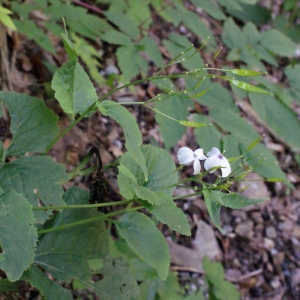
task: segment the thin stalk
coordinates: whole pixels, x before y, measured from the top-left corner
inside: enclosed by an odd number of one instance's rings
[[[71,209],[90,208],[94,208],[110,206],[124,205],[130,203],[134,201],[132,200],[121,200],[123,201],[105,202],[107,203],[93,204],[75,205],[70,205],[52,206],[34,207],[32,207],[32,210],[44,210],[67,209]]]
[[[183,195],[181,196],[174,197],[171,199],[175,200],[178,200],[194,196],[198,195],[203,194],[202,190],[201,192],[197,192],[190,194]],[[207,189],[202,189],[205,190],[209,190]]]
[[[176,122],[180,122],[179,121],[161,112],[156,109],[153,108],[145,104],[143,105],[157,113],[162,115]]]
[[[130,210],[126,210],[126,209],[118,211],[119,212],[114,212],[104,215],[100,215],[100,216],[87,219],[71,223],[59,226],[52,228],[47,229],[38,231],[37,233],[40,235],[41,234],[49,233],[50,232],[59,231],[77,226],[78,226],[101,220],[103,219],[107,219],[109,217],[124,213],[132,211],[135,211],[143,208],[143,206],[138,207],[132,208]]]
[[[83,159],[69,174],[69,180],[70,180],[79,174],[83,167],[89,162],[91,158],[94,154],[95,153],[90,151]]]

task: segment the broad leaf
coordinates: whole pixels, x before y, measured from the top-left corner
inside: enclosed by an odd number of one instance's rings
[[[11,125],[10,130],[12,134],[12,142],[6,150],[8,155],[21,155],[27,152],[44,152],[51,141],[59,134],[58,121],[58,117],[54,114],[52,110],[48,109],[42,100],[25,94],[21,94],[14,92],[0,92],[0,101],[5,105],[9,112],[11,117]]]
[[[275,29],[271,29],[262,33],[262,37],[261,42],[264,47],[276,54],[283,56],[291,57],[295,55],[297,47],[295,43],[292,42],[290,38]]]
[[[61,185],[64,182],[68,179],[64,166],[53,161],[50,157],[44,156],[23,156],[13,161],[5,164],[0,170],[0,187],[6,192],[14,190],[21,194],[29,201],[32,206],[39,206],[39,200],[46,206],[53,205],[64,205],[64,201],[62,199],[63,189]],[[40,211],[34,211],[34,215],[37,223],[43,223],[52,212]]]
[[[237,48],[241,50],[245,47],[245,37],[241,30],[235,23],[232,18],[229,18],[225,21],[224,26],[224,33],[223,40],[226,45],[230,48]]]
[[[14,291],[18,290],[19,285],[20,283],[19,281],[13,282],[11,282],[7,279],[1,279],[0,282],[0,294],[4,293],[5,292]]]
[[[208,258],[204,256],[203,263],[203,267],[205,274],[209,287],[209,299],[217,299],[224,300],[228,299],[233,300],[240,300],[240,294],[231,282],[224,280],[225,275],[224,270],[220,262],[210,262]]]
[[[37,27],[33,21],[28,19],[24,19],[23,21],[18,20],[14,17],[14,23],[17,28],[17,31],[20,33],[25,34],[28,39],[32,39],[33,40],[40,46],[45,50],[55,55],[55,49],[48,36],[41,28]]]
[[[188,96],[184,95],[176,95],[169,97],[171,96],[162,97],[162,101],[155,103],[155,109],[177,120],[182,120],[187,119],[189,114],[188,107],[193,105],[191,100]],[[156,119],[160,126],[160,131],[162,135],[164,141],[165,147],[167,150],[174,146],[175,144],[182,136],[186,132],[186,128],[180,124],[156,112]]]
[[[120,234],[125,240],[128,244],[137,254],[140,258],[153,267],[157,269],[159,277],[163,280],[167,279],[168,274],[168,270],[170,265],[170,260],[168,246],[164,237],[162,234],[154,224],[146,215],[136,212],[130,212],[124,214],[119,220],[116,226]]]
[[[71,62],[71,60],[76,60],[78,56],[78,55],[75,49],[74,45],[70,39],[69,38],[67,33],[62,33],[64,34],[61,34],[63,40],[64,46],[68,56],[68,58]]]
[[[52,83],[52,88],[55,92],[55,96],[58,101],[65,112],[71,116],[73,119],[77,113],[81,114],[87,110],[92,104],[96,102],[98,98],[94,87],[88,76],[84,70],[79,63],[77,59],[73,59],[65,64],[59,69],[56,72],[53,78]]]
[[[144,46],[147,53],[152,61],[159,67],[163,67],[164,63],[162,55],[158,47],[158,46],[154,40],[155,39],[153,39],[149,37],[144,37],[141,41]]]
[[[216,3],[212,1],[202,0],[192,0],[191,2],[196,6],[198,6],[215,19],[220,20],[225,20],[226,18],[226,16],[221,9]]]
[[[101,39],[107,42],[107,43],[121,45],[131,45],[132,43],[131,39],[125,34],[116,30],[110,30],[105,33],[106,34],[101,35]]]
[[[133,190],[138,198],[139,198],[146,201],[151,204],[156,205],[160,203],[161,203],[160,199],[158,198],[156,194],[149,189],[145,187],[134,184],[132,186]]]
[[[149,176],[148,182],[146,182],[141,168],[135,161],[132,156],[127,153],[123,154],[120,159],[120,163],[124,165],[135,176],[138,185],[146,187],[153,192],[161,191],[167,195],[171,197],[175,188],[173,185],[178,182],[178,177],[177,172],[173,172],[177,169],[172,158],[168,152],[163,149],[151,145],[147,145],[141,147],[146,163],[147,169]],[[121,195],[127,199],[132,199],[135,195],[131,186],[131,179],[127,177],[123,174],[119,173],[118,177],[118,181],[120,189]]]
[[[284,141],[289,144],[294,151],[300,151],[300,141],[299,137],[300,127],[300,123],[297,114],[293,112],[290,108],[284,105],[281,101],[276,98],[267,96],[262,97],[262,95],[250,94],[250,99],[252,104],[258,115],[263,122],[267,124],[269,130],[280,139]],[[278,116],[280,116],[280,121],[278,121]]]
[[[125,46],[119,47],[116,53],[116,55],[118,59],[118,63],[126,81],[128,81],[134,77],[141,71],[144,73],[146,73],[148,69],[148,63],[145,59],[140,56],[137,46],[131,43],[130,44]]]
[[[104,14],[108,19],[110,21],[116,25],[121,30],[132,39],[136,39],[139,37],[140,31],[138,27],[134,22],[132,19],[128,18],[129,17],[120,10],[115,10],[113,11],[108,11],[104,12]],[[102,40],[102,35],[101,38]]]
[[[46,233],[41,239],[36,252],[35,262],[49,272],[59,280],[68,282],[73,278],[79,280],[89,287],[90,269],[87,261],[95,258],[102,259],[106,256],[108,249],[108,244],[109,232],[106,228],[104,221],[101,219],[92,222],[68,228],[63,230]],[[100,216],[100,213],[95,209],[64,209],[61,213],[57,214],[52,223],[52,227],[56,227],[94,217]],[[67,204],[71,205],[78,204],[87,204],[90,196],[88,191],[82,190],[76,187],[67,190],[64,198]]]
[[[234,193],[227,194],[216,191],[210,191],[211,196],[213,197],[214,201],[218,202],[220,205],[234,209],[238,209],[255,204],[268,200],[270,200],[265,198],[257,199],[256,199],[244,197]]]
[[[104,266],[99,272],[105,278],[95,283],[94,290],[100,298],[102,300],[116,300],[114,299],[122,300],[126,300],[137,299],[138,291],[138,287],[137,283],[135,279],[132,275],[129,269],[129,264],[125,258],[119,258],[113,259],[108,256],[105,261]]]
[[[105,114],[107,114],[113,119],[120,124],[124,132],[124,135],[126,139],[125,145],[127,149],[130,154],[139,165],[142,168],[146,182],[148,179],[148,172],[146,166],[145,159],[142,152],[141,148],[142,142],[142,136],[136,121],[131,113],[125,108],[121,105],[117,103],[112,101],[107,100],[100,103],[105,108]]]
[[[158,220],[167,225],[173,230],[177,231],[184,235],[190,236],[191,232],[190,231],[191,229],[187,218],[181,209],[177,207],[175,203],[172,198],[162,192],[157,192],[157,197],[159,200],[159,205],[149,206],[147,207],[149,210]]]
[[[215,195],[209,190],[203,190],[203,193],[205,201],[206,206],[209,214],[216,227],[222,232],[223,232],[223,229],[221,228],[220,219],[220,214],[221,206],[215,197]]]
[[[24,280],[28,282],[34,287],[38,289],[41,295],[42,295],[48,300],[70,300],[74,299],[70,291],[64,288],[57,283],[52,280],[48,278],[48,276],[44,273],[34,264],[30,267],[30,269],[25,272],[22,277],[22,280]]]
[[[0,268],[6,272],[7,278],[11,281],[19,280],[23,273],[33,262],[37,239],[37,233],[36,229],[33,225],[35,222],[34,216],[32,211],[32,207],[24,197],[15,191],[5,193],[0,195],[0,237],[2,252],[0,255]]]

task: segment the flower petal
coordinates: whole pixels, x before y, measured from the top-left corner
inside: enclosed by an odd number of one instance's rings
[[[207,170],[209,170],[214,167],[220,166],[220,160],[217,155],[212,155],[214,156],[211,156],[206,160],[204,164],[204,168]],[[209,171],[209,173],[212,173],[216,171],[217,170],[211,170],[213,171]]]
[[[231,172],[231,167],[228,161],[224,156],[221,160],[221,167],[222,177],[227,177]]]
[[[194,160],[194,166],[193,164],[194,170],[193,176],[194,175],[200,174],[199,173],[201,169],[201,165],[199,160],[197,159]]]
[[[217,156],[221,154],[219,153],[221,153],[219,149],[215,147],[213,147],[207,154],[207,156],[211,156],[216,155]]]
[[[183,147],[178,150],[177,157],[180,165],[185,164],[187,164],[193,161],[194,159],[194,152],[190,149],[186,147]]]
[[[204,160],[208,158],[203,154],[203,150],[204,149],[200,148],[196,150],[195,149],[194,153],[196,157],[200,160]]]

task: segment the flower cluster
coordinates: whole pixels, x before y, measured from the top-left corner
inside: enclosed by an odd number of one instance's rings
[[[231,169],[230,165],[228,161],[222,154],[218,148],[214,147],[207,154],[207,156],[205,156],[202,149],[200,148],[194,151],[186,147],[183,147],[178,150],[177,157],[179,161],[180,165],[187,165],[193,161],[194,171],[193,176],[199,173],[201,169],[200,160],[205,160],[204,164],[204,168],[210,172],[208,173],[212,173],[216,171],[215,167],[221,167],[222,177],[227,177],[231,173]]]

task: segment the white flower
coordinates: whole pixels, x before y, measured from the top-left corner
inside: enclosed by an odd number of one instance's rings
[[[231,168],[229,163],[227,159],[221,154],[220,150],[215,147],[213,147],[207,154],[208,157],[204,164],[204,168],[207,170],[209,170],[212,168],[217,167],[221,167],[222,177],[227,177],[231,172]],[[217,170],[212,170],[208,172],[211,173],[212,173],[216,171]]]
[[[194,161],[194,166],[193,164],[194,170],[193,176],[199,173],[201,169],[200,160],[204,160],[208,158],[203,154],[203,149],[200,148],[194,151],[186,147],[183,147],[178,150],[177,157],[179,161],[180,165],[184,164],[186,165]]]

